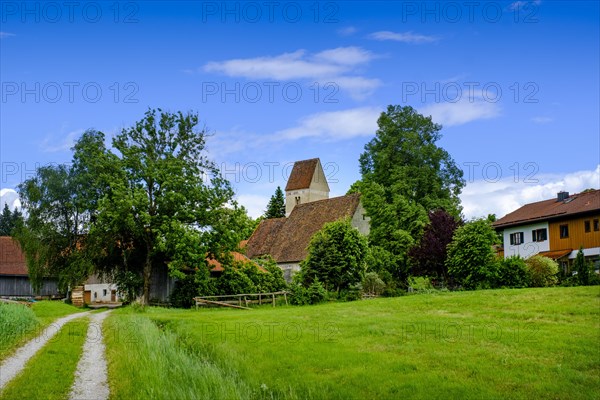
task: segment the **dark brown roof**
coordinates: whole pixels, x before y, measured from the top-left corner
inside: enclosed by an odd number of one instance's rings
[[[28,269],[27,269],[25,257],[17,241],[8,236],[2,236],[0,239],[0,275],[28,275]]]
[[[492,224],[496,228],[502,228],[510,226],[539,221],[561,218],[574,215],[596,211],[600,211],[600,190],[595,190],[584,193],[574,194],[563,201],[557,201],[557,198],[553,199],[527,204],[496,221]]]
[[[247,246],[247,255],[251,258],[263,255],[270,254],[278,263],[297,262],[306,258],[308,245],[313,235],[322,228],[325,223],[336,221],[351,216],[355,213],[360,201],[360,193],[296,205],[288,218],[281,218],[274,220],[263,220],[249,240]]]
[[[249,258],[253,258],[264,255],[269,254],[274,243],[278,236],[279,232],[286,222],[286,217],[281,218],[265,219],[259,225],[248,240],[245,248],[246,254]]]
[[[304,189],[309,188],[319,160],[317,157],[313,159],[299,161],[295,162],[291,173],[285,188],[286,191]]]

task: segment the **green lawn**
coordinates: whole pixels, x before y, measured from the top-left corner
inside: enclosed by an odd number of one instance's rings
[[[59,301],[42,301],[40,302],[32,303],[30,307],[19,304],[0,303],[0,329],[2,333],[0,336],[0,361],[11,355],[19,346],[42,333],[44,328],[60,317],[74,313],[84,311],[83,310]]]
[[[0,398],[5,400],[14,399],[58,400],[67,398],[74,380],[74,375],[83,347],[89,322],[88,318],[80,318],[65,324],[59,333],[49,341],[45,347],[28,362],[23,372],[8,384],[0,394]]]
[[[600,395],[600,287],[578,287],[441,293],[302,307],[263,308],[252,310],[181,310],[153,308],[144,313],[135,313],[130,309],[117,310],[109,319],[106,331],[108,344],[109,376],[113,398],[159,398],[169,395],[179,398],[326,398],[330,399],[401,398],[524,398],[597,399]]]

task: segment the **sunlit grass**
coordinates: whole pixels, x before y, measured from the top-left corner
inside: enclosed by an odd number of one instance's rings
[[[1,399],[15,399],[58,400],[67,398],[74,380],[74,374],[81,355],[89,321],[87,318],[80,318],[65,324],[61,330],[37,355],[30,359],[22,373],[8,384],[0,394]]]
[[[20,345],[42,333],[45,328],[58,318],[70,314],[83,311],[82,309],[56,301],[42,301],[31,304],[31,308],[21,304],[16,304],[0,303],[0,347],[0,360],[3,360],[13,353]]]
[[[143,373],[122,384],[122,392],[134,395],[137,382],[160,381],[168,394],[171,386],[186,387],[188,379],[166,379],[158,370],[176,364],[169,353],[183,354],[191,363],[204,362],[221,371],[226,371],[221,380],[234,379],[235,386],[248,388],[249,397],[348,399],[381,398],[542,398],[595,399],[600,396],[600,287],[578,287],[441,293],[302,307],[265,308],[252,310],[183,310],[151,309],[146,313],[133,315],[127,310],[118,311],[112,322],[131,323],[145,328],[132,331],[133,340],[168,340],[169,345],[156,350],[150,345],[131,344],[118,349],[131,362],[137,357],[145,357],[155,362],[144,362]],[[118,370],[123,364],[112,364],[113,377],[123,377]]]
[[[232,368],[220,368],[204,357],[190,353],[183,348],[174,334],[169,332],[163,332],[147,318],[137,315],[130,314],[110,317],[105,324],[111,398],[116,399],[234,399],[249,397],[249,390],[236,376]]]

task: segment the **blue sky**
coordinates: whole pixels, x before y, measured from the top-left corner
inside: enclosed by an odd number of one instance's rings
[[[599,1],[438,2],[406,1],[366,2],[206,2],[195,1],[173,2],[148,1],[132,2],[5,2],[0,3],[0,150],[2,203],[16,204],[12,190],[41,164],[70,162],[72,142],[87,128],[102,130],[109,138],[142,117],[148,107],[197,112],[210,135],[208,153],[235,187],[239,202],[254,216],[261,214],[277,185],[284,186],[292,161],[320,157],[329,178],[332,196],[343,194],[359,177],[358,158],[365,144],[375,135],[377,115],[389,104],[410,105],[443,125],[441,143],[464,170],[467,184],[462,196],[465,216],[474,217],[493,212],[501,216],[525,203],[553,197],[559,190],[573,192],[600,187]]]

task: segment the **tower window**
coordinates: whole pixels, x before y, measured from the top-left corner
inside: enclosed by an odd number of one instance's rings
[[[300,204],[301,198],[300,196],[296,196],[295,199],[295,204],[298,205]]]

